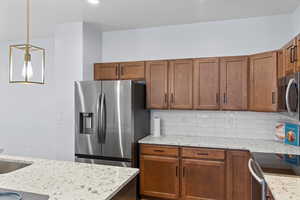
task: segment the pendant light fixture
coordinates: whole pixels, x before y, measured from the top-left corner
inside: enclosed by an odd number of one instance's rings
[[[45,84],[45,49],[35,46],[30,44],[30,0],[26,0],[26,6],[27,30],[26,44],[10,45],[9,64],[9,83],[14,83]]]

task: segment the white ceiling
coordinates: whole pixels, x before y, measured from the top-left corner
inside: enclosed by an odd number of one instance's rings
[[[296,9],[300,4],[300,0],[101,0],[99,5],[93,6],[86,3],[86,0],[32,0],[32,30],[34,36],[46,36],[53,34],[55,25],[59,23],[66,23],[74,21],[84,21],[94,23],[103,31],[130,29],[167,25],[184,24],[221,20],[273,15],[290,13]],[[23,38],[25,31],[25,0],[0,0],[0,40]]]

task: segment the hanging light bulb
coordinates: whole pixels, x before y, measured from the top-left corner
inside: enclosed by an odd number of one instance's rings
[[[30,44],[30,0],[26,0],[27,14],[27,35],[25,44],[15,45],[10,45],[10,55],[9,72],[10,70],[9,77],[9,83],[24,83],[45,84],[45,49],[35,46]],[[32,54],[35,57],[32,63]],[[20,54],[21,55],[23,56],[19,59]],[[31,64],[34,63],[34,66]],[[21,62],[17,62],[21,60]],[[21,50],[21,54],[20,53]]]
[[[28,79],[32,78],[33,74],[33,70],[31,60],[31,56],[32,55],[28,54],[26,55],[25,56],[24,61],[24,65],[22,70],[22,74],[23,78],[27,79],[25,78],[27,77]]]

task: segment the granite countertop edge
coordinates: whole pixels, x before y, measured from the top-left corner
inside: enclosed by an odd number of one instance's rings
[[[5,155],[0,155],[0,160],[18,162],[31,164],[31,165],[21,169],[5,174],[0,174],[0,188],[18,191],[22,191],[27,192],[45,195],[49,195],[49,200],[110,200],[139,174],[139,169],[113,166],[91,164],[68,161],[61,161],[42,159]]]

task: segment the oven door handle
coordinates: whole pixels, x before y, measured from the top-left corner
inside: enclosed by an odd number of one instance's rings
[[[248,163],[248,167],[251,174],[260,185],[261,185],[262,189],[261,200],[266,200],[266,185],[265,180],[259,177],[258,176],[254,171],[252,167],[252,164],[254,164],[260,169],[259,165],[251,158],[250,158]]]
[[[285,99],[286,100],[286,104],[288,113],[292,113],[292,111],[290,107],[289,100],[289,95],[291,87],[293,83],[296,83],[295,79],[290,79],[287,87]]]

